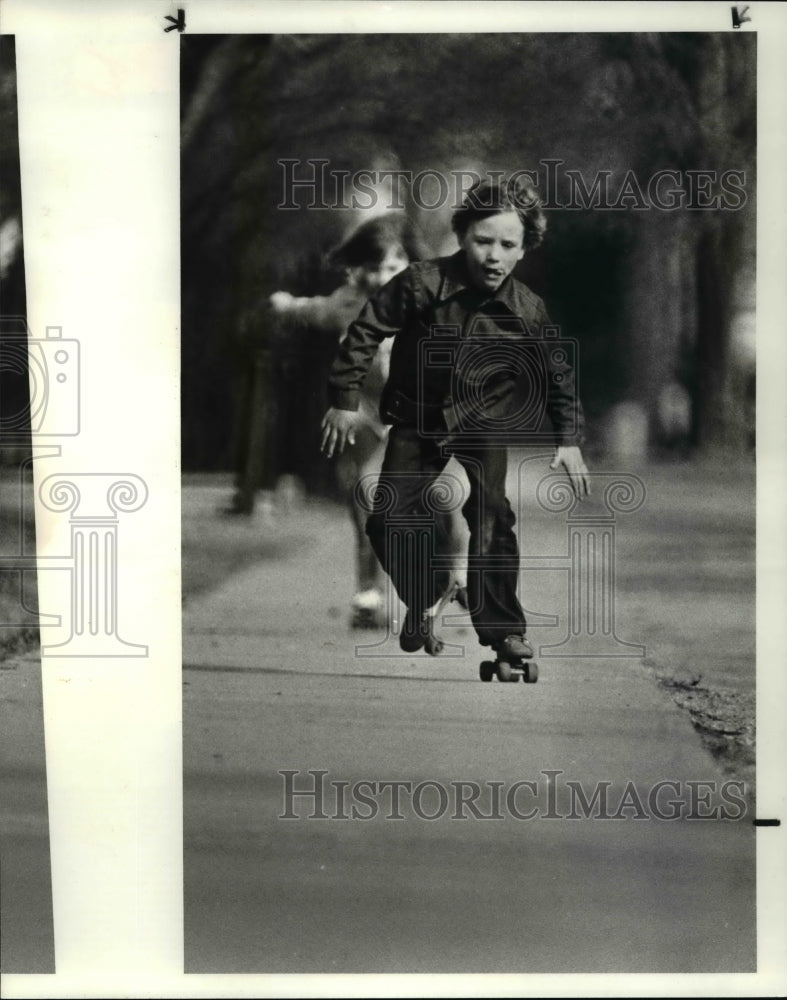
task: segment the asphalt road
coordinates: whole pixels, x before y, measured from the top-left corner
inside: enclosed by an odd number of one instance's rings
[[[541,657],[538,684],[482,684],[477,675],[482,653],[461,614],[443,622],[443,635],[457,648],[438,658],[400,654],[394,637],[349,631],[346,622],[353,558],[349,524],[338,509],[309,504],[258,530],[293,537],[293,524],[312,544],[282,544],[276,556],[246,568],[188,601],[184,611],[184,702],[185,948],[187,972],[263,973],[746,972],[756,968],[755,840],[751,805],[717,768],[688,720],[636,657]],[[566,627],[567,573],[561,570],[526,573],[524,584],[542,624],[531,632],[540,646],[558,642]],[[533,511],[528,525],[539,553],[565,552],[565,520]],[[627,630],[625,599],[620,599],[616,625],[619,637],[638,642]],[[189,503],[215,504],[223,498],[204,487]],[[312,770],[322,773],[323,800],[317,803]],[[383,782],[401,782],[397,804]]]

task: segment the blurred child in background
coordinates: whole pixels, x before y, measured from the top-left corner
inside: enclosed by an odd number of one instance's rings
[[[421,259],[423,254],[413,227],[402,213],[391,213],[367,221],[356,229],[332,255],[332,263],[343,268],[346,281],[329,296],[295,297],[284,291],[275,292],[270,299],[272,310],[281,318],[300,322],[315,330],[343,340],[351,323],[371,296],[415,260]],[[337,463],[337,476],[350,508],[356,539],[356,590],[351,603],[351,627],[376,627],[386,623],[387,605],[384,595],[385,576],[365,532],[368,504],[361,503],[355,486],[364,479],[362,495],[370,499],[373,492],[366,477],[378,476],[385,451],[389,428],[381,422],[379,411],[380,395],[388,377],[391,340],[378,350],[362,391],[354,443],[343,452]],[[462,603],[466,602],[466,581],[460,558],[466,549],[466,530],[458,510],[445,515],[441,528],[447,550],[454,555],[455,565],[450,582]]]

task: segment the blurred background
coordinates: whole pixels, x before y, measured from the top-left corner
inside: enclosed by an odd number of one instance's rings
[[[26,303],[17,112],[15,38],[3,35],[0,39],[0,557],[30,555],[35,551],[35,526],[31,499],[23,500],[23,483],[32,484],[30,420],[30,393],[27,352]],[[9,567],[0,568],[0,662],[6,655],[38,645],[38,634],[35,610],[37,606],[35,568],[20,570]]]
[[[15,52],[15,39],[11,36],[0,36],[0,243],[0,310],[3,316],[25,314],[25,289],[22,244],[21,192],[19,162]],[[10,411],[11,399],[7,399],[3,393],[3,414]]]
[[[17,114],[15,38],[0,36],[0,972],[5,973],[54,973],[54,939],[42,693],[39,643],[30,425],[30,401],[25,323],[26,305]]]
[[[554,158],[581,174],[589,189],[598,171],[610,171],[609,190],[614,201],[629,170],[644,188],[655,171],[693,171],[744,171],[745,204],[735,210],[680,207],[670,211],[636,208],[613,211],[550,209],[546,244],[526,256],[517,274],[545,299],[551,318],[579,343],[579,385],[589,420],[589,456],[631,461],[754,452],[754,366],[756,35],[729,33],[647,34],[187,36],[181,39],[182,165],[182,443],[184,471],[233,470],[250,416],[240,385],[255,345],[267,352],[268,425],[276,426],[266,445],[264,481],[293,473],[313,492],[331,492],[332,476],[317,454],[318,423],[326,405],[325,378],[336,343],[297,332],[278,333],[266,305],[269,295],[280,288],[297,295],[327,294],[343,279],[325,267],[325,256],[360,219],[351,209],[307,209],[310,192],[299,192],[300,210],[282,211],[284,158],[299,160],[296,176],[308,176],[307,158],[326,159],[330,170],[541,170],[540,161]],[[449,210],[421,211],[411,201],[405,205],[433,255],[453,252]]]
[[[724,682],[753,690],[753,629],[744,633],[742,652],[719,629],[753,622],[753,488],[747,482],[741,503],[726,470],[704,491],[685,469],[710,456],[750,458],[754,448],[754,369],[756,34],[727,32],[695,34],[186,36],[181,37],[182,453],[184,472],[231,472],[248,456],[256,407],[248,405],[248,371],[264,354],[264,484],[293,475],[313,494],[332,494],[336,489],[331,467],[318,456],[318,423],[326,405],[325,380],[336,342],[301,328],[281,330],[269,313],[268,296],[280,289],[299,295],[329,294],[344,276],[326,265],[326,256],[361,220],[361,213],[339,209],[282,211],[282,159],[325,158],[333,171],[538,169],[542,160],[559,159],[591,183],[598,171],[609,171],[612,193],[632,170],[644,185],[657,170],[744,171],[747,201],[739,210],[550,210],[547,242],[523,260],[518,275],[546,300],[551,316],[579,345],[579,385],[588,416],[590,461],[685,460],[682,474],[662,484],[670,505],[651,505],[635,558],[620,561],[643,576],[664,572],[648,589],[637,576],[628,590],[641,601],[629,621],[632,636],[652,641],[656,668],[679,659],[668,643],[694,642],[684,661],[725,670]],[[3,732],[2,925],[4,971],[44,971],[54,967],[37,629],[0,627]],[[0,38],[0,316],[26,315],[13,38]],[[208,510],[185,525],[184,589],[214,586],[221,573],[255,552],[249,532],[206,531],[214,519]],[[0,448],[0,557],[34,541],[33,513],[13,505],[29,445],[18,436]],[[0,414],[3,430],[28,406],[28,376],[4,350],[0,367]],[[695,575],[689,579],[695,599],[709,606],[699,629],[693,607],[667,615],[655,598],[675,591],[687,539],[691,539]],[[425,211],[406,203],[431,254],[453,252],[449,211]],[[0,626],[18,606],[18,578],[3,574]],[[677,540],[665,530],[687,511],[693,520]],[[717,682],[706,678],[709,700],[717,697]],[[726,661],[708,637],[731,653]],[[278,543],[271,532],[256,545]]]
[[[0,417],[4,443],[8,444],[7,440],[9,428],[13,428],[16,440],[23,439],[29,431],[29,389],[25,360],[6,347],[8,320],[13,317],[24,317],[26,313],[25,281],[22,236],[22,218],[18,136],[15,50],[15,39],[11,36],[0,36],[0,318],[6,322],[2,322],[0,365]]]

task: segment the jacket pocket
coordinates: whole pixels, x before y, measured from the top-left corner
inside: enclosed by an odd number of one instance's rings
[[[434,429],[444,426],[441,406],[437,404],[421,403],[407,395],[399,389],[385,391],[381,400],[380,414],[384,423],[409,425],[426,429]]]
[[[384,392],[381,402],[381,416],[385,423],[418,425],[419,408],[417,401],[407,396],[400,389]]]

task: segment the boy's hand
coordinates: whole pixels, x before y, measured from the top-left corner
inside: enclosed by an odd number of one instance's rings
[[[346,444],[355,445],[355,429],[358,419],[358,412],[331,407],[326,413],[322,421],[322,434],[321,451],[330,459],[333,455],[338,445],[337,455],[342,453]]]
[[[577,498],[581,500],[590,495],[589,474],[578,446],[558,446],[556,450],[554,460],[549,467],[553,470],[559,469],[560,465],[564,466],[571,482],[572,487]]]

